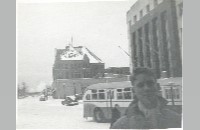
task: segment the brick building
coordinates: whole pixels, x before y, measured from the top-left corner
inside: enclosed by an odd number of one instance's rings
[[[104,70],[104,63],[93,53],[87,48],[82,46],[73,47],[71,44],[64,49],[56,49],[55,61],[53,67],[53,77],[54,81],[58,79],[65,79],[84,78],[92,78],[96,76],[96,75],[103,74]]]
[[[130,80],[128,75],[112,76],[108,76],[104,75],[105,71],[104,67],[104,63],[93,53],[88,49],[85,47],[81,46],[73,47],[72,45],[68,45],[65,49],[56,49],[55,61],[53,67],[53,76],[54,82],[53,80],[52,87],[54,88],[53,97],[56,98],[64,98],[71,95],[80,94],[84,92],[85,88],[92,84],[110,82],[118,82]],[[120,70],[124,73],[128,73],[129,68],[121,68]]]
[[[99,83],[116,82],[128,81],[129,80],[129,76],[127,75],[122,75],[124,76],[113,77],[109,77],[93,78],[85,78],[69,79],[58,79],[53,82],[52,87],[56,90],[53,94],[53,97],[56,98],[66,98],[64,97],[69,96],[77,94],[83,94],[85,89],[86,88],[90,85]]]
[[[131,61],[131,72],[134,67],[147,67],[151,68],[155,70],[158,78],[160,78],[164,71],[167,77],[182,77],[182,53],[181,55],[182,49],[182,16],[183,0],[138,0],[130,9],[127,13],[128,34],[130,43]]]
[[[105,68],[105,73],[119,74],[128,75],[130,75],[130,71],[129,67],[110,67],[106,69]]]

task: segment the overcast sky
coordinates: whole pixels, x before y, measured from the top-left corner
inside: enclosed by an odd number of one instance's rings
[[[30,86],[34,87],[43,82],[48,83],[52,81],[52,68],[55,56],[55,48],[61,49],[65,47],[73,36],[74,46],[78,46],[80,45],[85,46],[98,56],[105,64],[106,67],[129,67],[129,57],[117,46],[119,46],[128,52],[128,39],[127,34],[126,13],[130,8],[134,4],[135,0],[124,1],[86,2],[69,2],[65,2],[66,0],[49,0],[17,0],[17,67],[18,81],[20,82],[24,81]]]

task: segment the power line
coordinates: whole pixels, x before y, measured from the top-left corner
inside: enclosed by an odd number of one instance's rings
[[[119,46],[118,46],[120,49],[130,57],[130,54],[124,50]]]

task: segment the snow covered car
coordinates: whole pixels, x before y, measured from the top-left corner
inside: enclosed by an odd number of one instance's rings
[[[62,103],[60,104],[69,106],[78,105],[78,101],[77,101],[75,96],[66,96],[66,99],[63,101],[60,102]]]
[[[76,94],[74,95],[76,98],[76,100],[82,100],[83,94]]]
[[[41,95],[39,99],[40,101],[44,101],[48,100],[48,97],[44,95]]]

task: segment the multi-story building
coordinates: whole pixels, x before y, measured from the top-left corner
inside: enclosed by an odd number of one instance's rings
[[[181,55],[182,49],[182,16],[183,0],[138,0],[130,9],[127,13],[128,34],[130,43],[131,61],[131,67],[130,65],[131,72],[134,67],[146,67],[151,68],[155,70],[158,78],[160,78],[164,73],[168,77],[182,77],[182,53]]]
[[[116,82],[127,81],[128,79],[128,75],[116,76],[110,77],[106,77],[105,73],[104,64],[97,56],[88,49],[86,47],[80,46],[74,47],[70,44],[64,49],[56,49],[55,61],[53,67],[53,76],[54,82],[53,80],[52,87],[54,88],[53,97],[56,98],[64,98],[67,96],[83,93],[86,87],[93,84],[99,83],[112,82]],[[123,72],[127,72],[128,70],[123,68]]]
[[[87,48],[82,46],[74,47],[71,44],[64,49],[56,49],[56,53],[54,66],[53,67],[53,77],[54,81],[58,79],[65,79],[84,78],[92,78],[96,76],[98,74],[103,74],[104,70],[104,63],[93,53]]]
[[[124,75],[130,75],[130,71],[129,67],[110,67],[106,69],[105,68],[105,73],[119,74]]]

